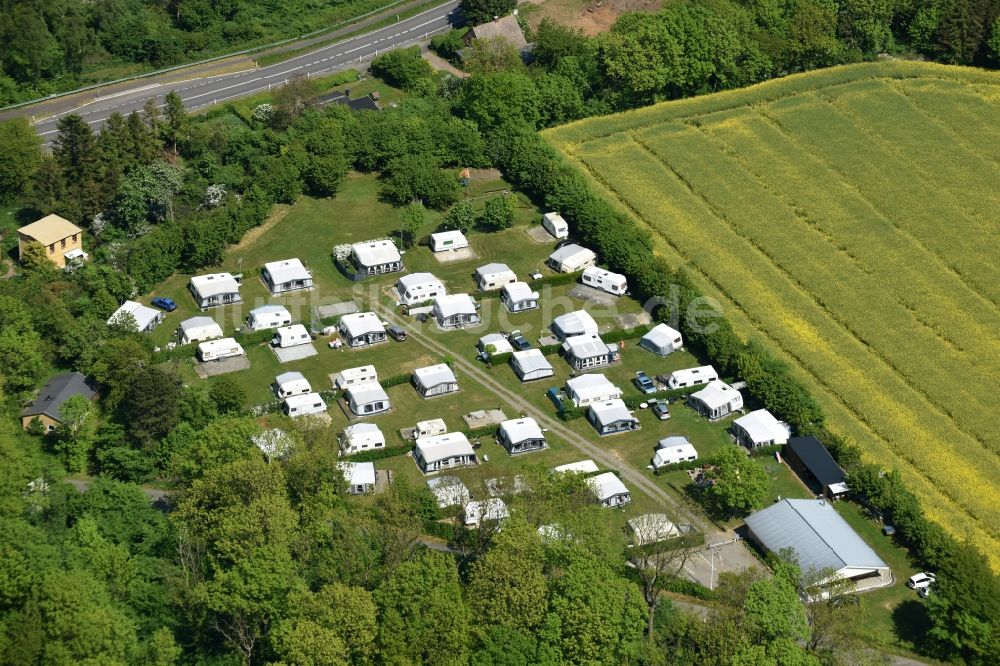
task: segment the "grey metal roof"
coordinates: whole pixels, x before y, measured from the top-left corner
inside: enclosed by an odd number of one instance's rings
[[[73,372],[55,376],[42,388],[37,398],[21,411],[21,417],[44,415],[61,422],[60,406],[73,395],[82,395],[89,400],[93,398],[97,390],[90,384],[85,376],[77,372]]]
[[[827,569],[838,571],[847,567],[869,569],[889,567],[861,538],[837,512],[829,502],[822,500],[784,499],[747,517],[744,521],[764,547],[773,552],[788,548],[795,552],[801,569],[805,573]]]

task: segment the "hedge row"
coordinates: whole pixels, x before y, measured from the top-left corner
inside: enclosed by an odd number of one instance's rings
[[[462,431],[469,440],[490,436],[496,436],[498,433],[500,428],[498,424],[495,424]]]
[[[244,346],[261,344],[270,342],[274,337],[275,331],[271,329],[265,329],[257,331],[242,330],[234,333],[233,338],[239,343]]]
[[[171,349],[163,348],[153,353],[152,360],[153,365],[158,364],[177,358],[192,358],[196,356],[197,344],[189,344],[187,345],[179,345]]]
[[[360,452],[344,457],[345,460],[353,462],[372,462],[388,458],[409,454],[412,450],[412,445],[403,445],[388,447]]]
[[[575,272],[571,273],[562,273],[545,276],[529,282],[530,286],[534,289],[541,286],[559,286],[569,284],[573,284],[579,281],[582,272]]]
[[[411,383],[412,374],[411,374],[399,374],[380,379],[379,382],[385,390],[386,389],[394,386]]]

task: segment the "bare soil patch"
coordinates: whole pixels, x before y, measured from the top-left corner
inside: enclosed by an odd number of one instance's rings
[[[529,22],[534,29],[545,17],[550,18],[564,25],[580,29],[588,37],[608,31],[620,15],[629,12],[656,12],[662,7],[662,0],[528,0],[529,4],[537,5],[540,9],[530,14]]]

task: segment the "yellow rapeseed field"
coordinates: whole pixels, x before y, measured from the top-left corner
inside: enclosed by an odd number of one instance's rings
[[[899,469],[923,502],[928,515],[954,534],[975,541],[1000,571],[1000,446],[996,384],[1000,377],[1000,96],[1000,74],[930,64],[897,62],[851,66],[794,76],[737,91],[673,102],[557,128],[544,135],[590,178],[595,188],[656,233],[656,248],[674,265],[685,265],[706,293],[719,299],[738,331],[767,340],[779,355],[793,363],[826,410],[830,428],[857,443],[868,458]]]

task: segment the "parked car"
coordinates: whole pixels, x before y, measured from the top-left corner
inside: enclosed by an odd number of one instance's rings
[[[392,325],[386,328],[387,333],[393,340],[398,341],[405,341],[407,338],[407,334],[405,330],[398,326]]]
[[[172,312],[177,308],[177,304],[173,299],[166,297],[155,297],[151,300],[151,304],[155,307],[159,308],[168,312]]]
[[[658,400],[653,403],[652,408],[653,413],[661,420],[667,420],[670,418],[669,407],[666,400]]]
[[[525,350],[531,348],[531,343],[523,336],[519,330],[515,330],[510,333],[508,337],[509,341],[514,348],[519,351]]]
[[[915,574],[908,579],[906,585],[911,588],[918,590],[921,590],[930,586],[936,581],[936,576],[932,573],[924,572]]]
[[[643,371],[638,371],[633,381],[636,387],[644,394],[650,394],[656,392],[656,386],[650,377]]]
[[[922,598],[926,598],[930,596],[932,588],[929,584],[927,587],[920,588],[918,591],[918,595]]]

